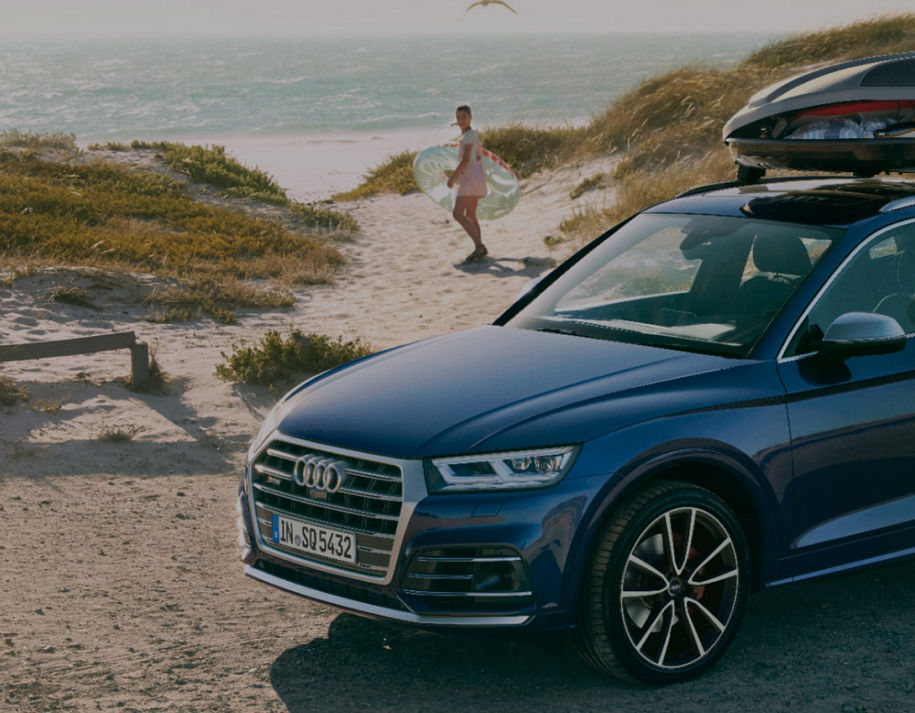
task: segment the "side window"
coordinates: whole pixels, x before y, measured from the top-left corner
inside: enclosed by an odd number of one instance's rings
[[[859,251],[819,298],[796,333],[786,352],[786,356],[800,355],[815,350],[829,324],[840,315],[850,312],[870,312],[884,314],[897,320],[907,334],[915,334],[915,224],[909,224],[886,233]]]

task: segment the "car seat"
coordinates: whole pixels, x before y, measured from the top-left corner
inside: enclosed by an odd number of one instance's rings
[[[752,260],[759,273],[742,284],[739,289],[739,300],[744,312],[769,317],[774,316],[794,290],[801,278],[811,270],[810,257],[801,239],[795,236],[777,235],[760,235],[755,239],[752,250]]]

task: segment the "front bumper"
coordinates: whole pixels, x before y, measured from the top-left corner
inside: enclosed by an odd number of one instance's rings
[[[292,580],[288,573],[286,577],[268,573],[262,569],[265,563],[260,563],[260,567],[247,565],[243,568],[247,575],[278,588],[339,609],[374,618],[391,620],[423,626],[464,627],[514,627],[526,625],[532,619],[531,615],[486,616],[436,615],[419,613],[404,609],[378,605],[331,593],[299,584]]]
[[[251,465],[247,469],[239,493],[239,528],[246,574],[267,584],[348,612],[429,627],[522,627],[536,622],[537,628],[562,629],[572,625],[575,580],[566,569],[588,496],[584,483],[568,478],[549,488],[515,492],[428,495],[421,461],[400,461],[395,463],[403,475],[403,502],[393,539],[389,565],[383,572],[359,572],[352,567],[284,551],[264,533],[262,503],[255,503]],[[376,458],[282,436],[283,441],[345,459]],[[262,525],[255,527],[259,515]]]

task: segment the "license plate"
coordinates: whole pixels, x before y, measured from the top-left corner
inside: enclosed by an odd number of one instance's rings
[[[356,563],[356,547],[355,534],[315,525],[273,514],[272,519],[272,542],[306,554],[315,555],[339,561],[351,563]]]

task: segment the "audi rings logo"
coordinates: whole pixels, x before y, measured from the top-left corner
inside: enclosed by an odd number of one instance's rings
[[[347,465],[345,461],[331,459],[312,454],[305,454],[297,459],[294,466],[293,477],[295,483],[300,486],[329,493],[336,493],[343,484]]]

